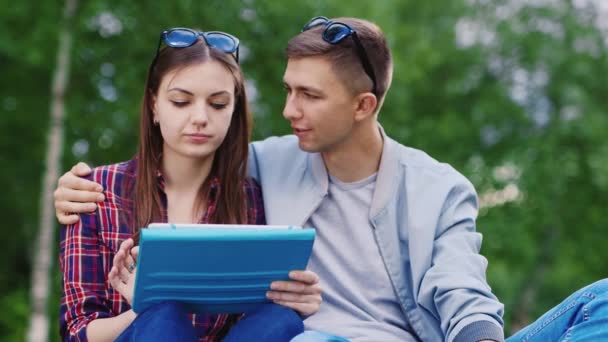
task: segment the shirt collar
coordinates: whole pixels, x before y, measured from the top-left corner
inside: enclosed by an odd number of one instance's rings
[[[209,189],[207,195],[206,211],[201,219],[202,221],[199,223],[207,223],[209,218],[216,210],[217,204],[219,198],[218,194],[219,194],[221,188],[220,181],[219,177],[216,176],[211,179]],[[157,181],[158,187],[162,194],[165,195],[166,182],[163,175],[160,169],[156,171],[157,177]],[[164,205],[166,206],[166,201]]]

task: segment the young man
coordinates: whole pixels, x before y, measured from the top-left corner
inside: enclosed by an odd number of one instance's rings
[[[268,224],[293,224],[316,228],[317,236],[308,268],[319,275],[324,292],[320,310],[305,320],[306,329],[325,331],[357,341],[503,341],[503,306],[492,293],[485,279],[486,259],[479,254],[481,235],[476,232],[477,198],[474,188],[468,180],[448,165],[437,162],[423,152],[403,146],[387,136],[376,121],[392,77],[391,55],[382,31],[375,25],[363,20],[350,18],[328,19],[320,17],[311,20],[300,34],[289,41],[287,49],[288,59],[284,79],[287,97],[283,115],[291,124],[295,135],[252,142],[250,152],[251,175],[262,184]],[[544,318],[512,338],[519,340],[542,341],[558,340],[568,333],[574,337],[601,336],[601,326],[608,326],[607,292],[608,283],[604,281],[577,292]],[[65,214],[95,209],[91,202],[100,194],[93,191],[96,185],[75,177],[86,175],[88,167],[78,164],[61,178],[55,195],[58,219],[64,224],[77,220],[78,216]]]

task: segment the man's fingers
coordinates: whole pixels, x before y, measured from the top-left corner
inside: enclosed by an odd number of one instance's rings
[[[61,187],[56,190],[54,195],[56,201],[63,201],[80,202],[84,203],[89,202],[99,202],[104,201],[105,197],[103,193],[95,191],[81,190],[77,190],[67,187]],[[87,181],[86,179],[82,181]]]
[[[305,295],[287,292],[268,291],[266,295],[268,299],[275,301],[279,301],[299,303],[303,303],[320,304],[322,301],[321,295],[317,294],[313,295]]]
[[[69,215],[62,212],[57,211],[56,214],[57,218],[59,222],[60,223],[64,225],[68,225],[77,223],[79,221],[80,217],[79,215],[71,214]]]
[[[91,169],[87,164],[83,162],[79,162],[71,168],[71,172],[78,176],[86,176],[90,174],[92,170]]]
[[[293,281],[276,281],[271,283],[271,290],[285,292],[291,292],[303,294],[318,294],[322,293],[322,289],[319,284],[311,285],[299,282]]]
[[[71,172],[68,172],[59,178],[58,183],[58,188],[68,188],[78,190],[90,191],[95,192],[99,192],[104,191],[100,184],[79,177]]]
[[[315,284],[319,282],[319,278],[317,274],[311,271],[308,271],[297,270],[289,272],[289,275],[290,279],[301,282],[309,284]]]
[[[93,203],[83,203],[73,202],[61,201],[55,203],[56,211],[63,213],[76,213],[74,214],[83,213],[89,213],[95,211],[97,208],[97,204]]]

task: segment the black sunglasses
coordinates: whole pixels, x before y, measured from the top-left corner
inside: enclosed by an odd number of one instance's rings
[[[208,46],[233,55],[238,63],[239,57],[239,39],[234,36],[224,32],[219,31],[201,32],[186,28],[174,28],[163,31],[160,36],[156,54],[151,66],[155,64],[159,54],[161,46],[163,42],[168,46],[174,48],[185,48],[194,45],[197,41],[199,36],[202,36]]]
[[[376,78],[366,50],[358,37],[357,32],[348,25],[341,22],[334,22],[323,16],[318,16],[313,18],[302,28],[301,33],[321,25],[325,25],[326,27],[322,34],[322,39],[328,43],[334,45],[339,43],[349,36],[352,36],[356,46],[359,58],[366,73],[373,82],[372,93],[376,94]]]

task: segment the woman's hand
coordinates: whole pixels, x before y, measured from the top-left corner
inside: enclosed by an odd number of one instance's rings
[[[290,281],[276,281],[271,283],[271,291],[267,292],[267,297],[275,303],[291,308],[298,312],[303,317],[312,315],[317,312],[322,302],[322,289],[319,283],[319,278],[313,271],[292,271],[289,273]]]
[[[134,242],[131,238],[122,242],[113,260],[113,265],[109,274],[109,280],[112,287],[121,294],[130,305],[132,304],[136,274],[136,265],[139,248],[139,246],[134,246]]]

